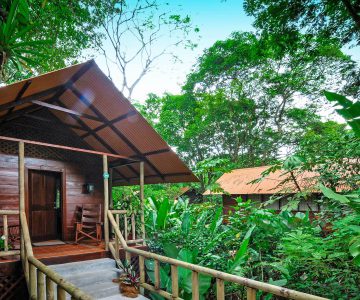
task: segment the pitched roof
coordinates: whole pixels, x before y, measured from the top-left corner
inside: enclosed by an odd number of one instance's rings
[[[249,183],[262,177],[263,172],[270,168],[270,166],[260,166],[262,167],[245,168],[232,170],[231,172],[223,174],[217,181],[217,182],[224,191],[226,193],[234,195],[247,194],[263,194],[286,193],[294,193],[299,191],[291,180],[282,186],[278,185],[287,179],[289,179],[290,174],[285,174],[284,170],[278,170],[270,174],[258,183]],[[296,177],[301,190],[311,188],[314,184],[314,177],[318,176],[318,174],[311,172],[305,172]],[[211,193],[207,190],[204,194],[207,195]],[[217,194],[223,194],[223,192],[218,192]]]
[[[129,164],[133,160],[143,160],[145,164],[145,183],[182,182],[192,182],[198,180],[178,156],[126,98],[122,94],[92,60],[83,63],[18,82],[0,88],[0,127],[4,124],[23,117],[28,117],[31,125],[30,117],[35,118],[39,121],[42,117],[38,115],[41,110],[47,110],[51,112],[51,116],[73,131],[81,141],[87,145],[88,149],[122,155],[129,159],[121,159],[109,158],[110,166],[114,168],[114,184],[130,185],[139,183],[139,163]],[[43,130],[48,130],[48,123],[44,122]],[[65,140],[63,144],[67,146],[72,142]],[[20,138],[27,138],[20,136],[14,136]]]

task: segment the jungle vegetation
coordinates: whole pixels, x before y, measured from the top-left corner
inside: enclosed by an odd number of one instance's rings
[[[221,197],[210,196],[195,204],[180,195],[183,184],[146,186],[146,222],[149,246],[152,251],[220,270],[334,299],[360,299],[360,118],[360,70],[357,62],[343,52],[344,47],[359,46],[360,26],[359,4],[352,0],[331,1],[275,0],[244,0],[244,10],[255,19],[255,32],[234,32],[226,39],[217,41],[202,54],[188,74],[180,94],[150,95],[144,103],[134,103],[159,133],[195,172],[201,182],[190,185],[200,193],[218,188],[215,182],[224,173],[236,168],[270,165],[268,173],[279,168],[296,176],[304,171],[315,171],[320,175],[316,180],[316,188],[321,192],[317,201],[324,208],[311,219],[309,213],[293,213],[293,209],[300,201],[308,199],[311,191],[299,190],[280,213],[239,198],[232,214],[223,222]],[[189,33],[199,31],[190,18],[168,10],[165,3],[158,1],[73,1],[3,0],[0,9],[0,84],[8,83],[76,63],[92,56],[108,54],[107,60],[113,60],[119,69],[121,80],[119,87],[130,97],[140,80],[149,73],[158,56],[166,53],[169,49],[159,49],[156,44],[159,25],[166,32],[178,31],[177,39],[171,41],[168,45],[194,47],[195,43],[188,39]],[[135,188],[113,188],[114,205],[135,212],[138,208],[138,198]],[[146,57],[143,71],[132,83],[127,80],[128,59],[137,56]],[[188,300],[191,296],[191,276],[186,272],[179,272],[181,296]],[[121,51],[122,37],[139,38],[139,47],[133,54]],[[214,295],[214,284],[206,277],[201,278],[201,297],[209,299]],[[227,284],[226,291],[229,299],[243,299],[244,289]],[[161,266],[161,282],[164,289],[169,288],[169,268]],[[104,52],[104,41],[113,41],[113,53]],[[151,280],[153,267],[149,262],[147,268]],[[335,106],[338,116],[328,114]],[[268,295],[259,295],[263,299],[269,299]]]

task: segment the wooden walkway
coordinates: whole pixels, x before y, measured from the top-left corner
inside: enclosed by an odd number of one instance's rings
[[[99,245],[91,244],[77,244],[79,245],[68,243],[70,244],[61,245],[47,246],[33,247],[34,256],[42,262],[46,264],[54,264],[71,262],[85,260],[109,257],[106,251],[103,243]],[[20,260],[20,256],[12,256],[10,257],[4,257],[0,259],[0,263],[14,262]]]

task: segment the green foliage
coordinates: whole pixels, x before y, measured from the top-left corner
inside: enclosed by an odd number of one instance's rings
[[[43,50],[43,48],[49,45],[49,40],[41,39],[28,39],[29,34],[35,29],[35,25],[30,22],[30,12],[28,4],[26,0],[16,0],[14,1],[9,1],[8,7],[4,6],[5,9],[0,19],[0,83],[9,80],[7,72],[9,70],[17,71],[23,73],[25,68],[28,70],[39,65],[38,59],[44,58],[48,59]]]
[[[286,210],[278,214],[271,210],[257,207],[250,201],[244,202],[239,198],[233,212],[227,218],[227,223],[223,223],[222,208],[216,200],[201,204],[191,204],[181,199],[176,203],[171,203],[165,228],[149,231],[149,245],[152,251],[171,257],[238,275],[335,299],[344,299],[344,294],[355,299],[360,292],[358,283],[360,279],[359,270],[357,266],[359,218],[350,212],[343,212],[341,216],[327,217],[327,222],[331,222],[331,230],[324,229],[321,215],[316,219],[311,220],[308,213],[292,213]],[[179,268],[179,285],[183,297],[191,297],[191,272]],[[163,264],[160,272],[163,288],[171,291],[170,266]],[[204,278],[202,295],[209,297],[215,293],[214,283]],[[241,297],[244,292],[242,287],[229,284],[226,287],[226,294]],[[149,276],[153,282],[153,265],[151,261],[146,265]]]
[[[353,43],[360,44],[360,35],[359,31],[360,25],[360,20],[358,16],[359,7],[357,1],[328,1],[324,0],[316,1],[312,0],[308,1],[290,0],[246,0],[244,3],[244,8],[247,13],[255,17],[254,26],[266,32],[275,32],[279,34],[292,36],[298,32],[306,32],[314,35],[337,38],[341,40],[343,44]]]
[[[345,97],[336,93],[325,91],[325,95],[328,100],[332,102],[336,102],[337,104],[342,106],[342,108],[340,109],[336,109],[337,113],[343,117],[351,127],[354,131],[357,136],[360,137],[360,101],[353,102]]]

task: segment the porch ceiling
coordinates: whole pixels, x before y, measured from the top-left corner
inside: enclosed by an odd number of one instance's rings
[[[25,118],[30,126],[34,122],[44,122],[43,131],[51,131],[50,123],[59,121],[73,132],[88,149],[115,154],[123,155],[132,160],[145,161],[145,183],[186,182],[193,182],[198,180],[189,169],[127,99],[122,94],[97,66],[93,60],[87,62],[22,81],[0,88],[0,128]],[[113,168],[113,185],[131,185],[139,183],[139,163],[130,163],[130,160],[113,158],[109,157],[109,166]],[[50,118],[43,118],[41,112],[45,110],[51,112]],[[70,146],[65,137],[63,145]]]

